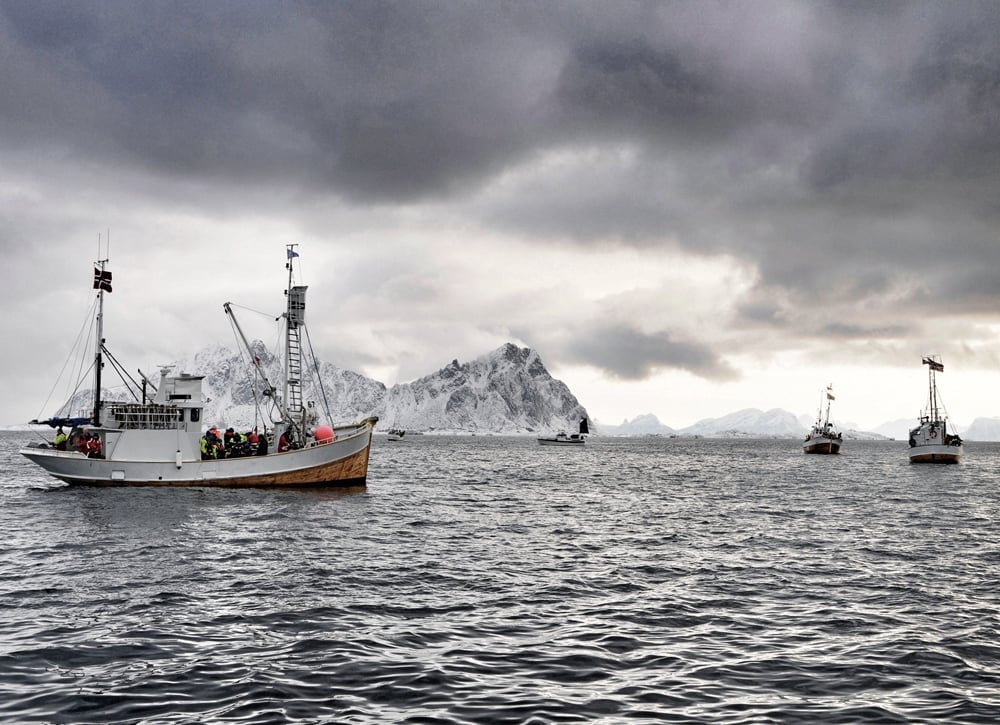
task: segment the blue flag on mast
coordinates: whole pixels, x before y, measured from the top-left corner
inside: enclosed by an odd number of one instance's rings
[[[293,258],[298,257],[300,256],[298,252],[294,251],[290,246],[287,250],[287,257],[289,260]]]

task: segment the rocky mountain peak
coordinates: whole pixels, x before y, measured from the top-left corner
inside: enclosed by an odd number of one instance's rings
[[[329,362],[318,362],[319,379],[312,365],[304,366],[303,398],[323,405],[324,398],[329,401],[333,423],[353,422],[374,414],[380,417],[379,429],[398,427],[412,430],[453,432],[520,433],[576,428],[580,418],[589,415],[565,384],[549,375],[536,351],[508,343],[465,364],[455,359],[439,370],[414,381],[389,386],[353,371],[342,369]],[[262,386],[251,366],[258,365],[270,383],[280,389],[283,360],[257,339],[250,343],[250,356],[217,344],[205,348],[174,364],[174,373],[183,371],[203,376],[203,389],[209,400],[202,416],[206,423],[248,429],[254,426],[268,426],[278,413],[254,405]],[[93,393],[83,390],[72,401],[72,408],[84,408]],[[116,400],[127,394],[125,390],[107,390],[105,400]]]

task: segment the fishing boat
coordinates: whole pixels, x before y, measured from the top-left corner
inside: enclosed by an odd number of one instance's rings
[[[393,428],[388,431],[387,437],[389,441],[400,441],[404,438],[406,431],[403,429]]]
[[[938,356],[924,356],[921,363],[928,366],[928,406],[918,418],[918,426],[909,431],[909,458],[911,463],[959,463],[963,454],[963,442],[960,435],[948,433],[947,414],[940,399],[936,383],[936,373],[943,373],[945,367]]]
[[[303,400],[302,384],[306,286],[294,284],[295,243],[286,248],[287,289],[286,298],[283,380],[281,389],[271,383],[259,359],[250,354],[256,388],[270,407],[270,427],[259,436],[257,446],[223,446],[211,430],[202,432],[204,412],[208,399],[201,386],[204,376],[174,371],[172,366],[161,367],[158,385],[146,379],[134,402],[103,401],[101,374],[106,358],[119,367],[106,346],[103,325],[105,294],[112,290],[107,258],[96,263],[93,289],[97,289],[93,410],[86,416],[59,415],[31,423],[71,428],[67,443],[58,447],[43,443],[26,446],[20,452],[51,475],[71,485],[116,486],[281,487],[353,487],[366,485],[372,434],[377,417],[371,417],[350,425],[321,425],[315,403]],[[251,349],[228,301],[223,305],[243,346]],[[156,392],[147,397],[147,384]]]
[[[560,431],[551,436],[545,437],[538,437],[537,441],[539,445],[548,446],[581,446],[585,444],[586,437],[589,433],[589,426],[586,418],[581,418],[579,425],[579,432],[568,434],[564,431]]]
[[[843,440],[842,435],[830,421],[830,404],[835,398],[830,384],[824,392],[825,396],[821,397],[817,419],[803,441],[803,451],[807,454],[839,454]],[[826,406],[824,414],[824,397]]]

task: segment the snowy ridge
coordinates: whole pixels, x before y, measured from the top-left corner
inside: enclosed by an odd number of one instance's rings
[[[754,408],[748,408],[717,418],[704,419],[679,431],[679,435],[688,436],[739,438],[795,438],[806,435],[807,428],[790,412],[778,408],[764,411]]]
[[[783,409],[760,410],[755,408],[748,408],[717,418],[707,418],[685,428],[675,430],[661,423],[655,415],[646,414],[616,426],[600,425],[601,433],[620,436],[661,435],[683,437],[727,438],[800,438],[804,436],[814,420],[806,415],[797,416]],[[860,440],[881,440],[887,437],[875,433],[856,430],[853,424],[838,425],[845,439]]]
[[[617,436],[634,436],[657,435],[667,436],[676,435],[677,431],[669,426],[662,424],[654,413],[647,413],[636,417],[631,420],[624,420],[620,425],[599,424],[600,433],[608,435]]]
[[[972,441],[1000,441],[1000,418],[994,417],[979,417],[974,420],[967,430],[962,431],[957,425],[956,429],[961,432],[963,438]]]
[[[209,400],[203,418],[206,422],[243,429],[268,426],[280,417],[273,405],[269,404],[258,411],[254,404],[254,390],[262,387],[261,381],[252,374],[254,361],[260,367],[269,383],[277,388],[279,396],[285,394],[281,387],[283,360],[267,349],[260,340],[250,343],[251,354],[236,352],[220,344],[203,348],[193,358],[176,362],[173,371],[204,375],[203,388]],[[382,383],[326,362],[319,362],[317,370],[303,365],[303,401],[315,401],[321,411],[325,405],[318,380],[322,379],[335,424],[355,422],[368,416],[384,397],[386,388]]]
[[[436,372],[412,382],[387,387],[382,383],[324,361],[315,368],[303,368],[303,401],[314,401],[319,411],[325,410],[321,378],[334,423],[352,423],[374,414],[381,418],[377,429],[403,428],[414,431],[471,432],[506,434],[575,430],[581,418],[589,415],[565,384],[551,376],[535,351],[508,343],[470,362],[461,364],[456,360]],[[280,418],[273,405],[261,411],[254,406],[254,388],[261,388],[260,380],[251,380],[252,365],[257,363],[272,386],[279,384],[283,362],[259,341],[251,342],[251,354],[235,352],[225,346],[213,345],[173,364],[173,372],[204,376],[203,389],[209,399],[202,416],[206,424],[247,430],[255,426],[263,427]],[[93,405],[92,391],[80,391],[65,407],[69,413],[89,415]],[[124,387],[104,390],[104,401],[135,400]],[[159,381],[158,371],[146,371],[155,384]]]
[[[580,418],[589,416],[565,384],[549,375],[536,351],[507,343],[496,350],[462,365],[456,360],[435,373],[410,383],[396,385],[388,390],[384,404],[374,410],[381,417],[379,428],[401,428],[428,431],[460,431],[516,434],[563,429],[576,430]]]

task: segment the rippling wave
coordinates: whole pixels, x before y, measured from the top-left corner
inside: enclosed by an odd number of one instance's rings
[[[583,449],[545,448],[521,438],[418,436],[398,444],[375,439],[368,489],[345,492],[67,488],[47,478],[15,453],[25,434],[2,434],[0,448],[6,473],[0,481],[0,720],[7,722],[97,723],[668,722],[983,722],[1000,722],[1000,523],[1000,445],[971,443],[961,466],[911,466],[900,444],[851,442],[840,457],[803,456],[797,442],[592,438]]]

